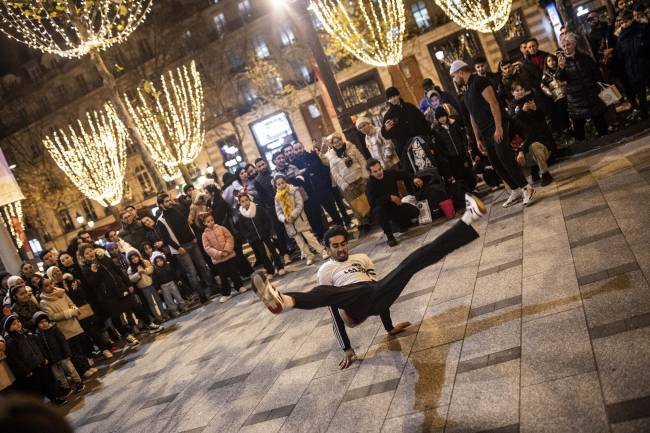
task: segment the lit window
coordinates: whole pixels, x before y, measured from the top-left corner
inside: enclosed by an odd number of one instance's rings
[[[74,229],[74,225],[72,221],[72,219],[68,210],[64,209],[65,210],[60,210],[58,213],[59,219],[65,231],[70,231]]]
[[[315,119],[321,116],[321,113],[317,105],[312,103],[307,106],[309,114],[312,119]]]
[[[225,26],[225,17],[223,13],[220,13],[214,16],[213,17],[213,24],[216,31],[220,33],[222,32]]]
[[[38,255],[39,254],[43,251],[42,245],[38,239],[31,239],[30,241],[29,239],[29,244],[30,248],[34,254]]]
[[[223,158],[224,166],[228,171],[234,174],[237,170],[243,160],[241,148],[235,136],[232,135],[217,141],[217,145],[220,149]]]
[[[92,204],[89,199],[84,199],[82,202],[82,207],[86,221],[97,221],[98,217],[96,213]]]
[[[243,0],[238,3],[238,10],[241,18],[244,19],[249,18],[251,14],[251,5],[249,0]]]
[[[145,167],[142,165],[138,165],[136,168],[136,178],[139,184],[139,185],[145,196],[152,195],[155,191],[155,189],[151,178]]]
[[[430,18],[429,13],[425,5],[424,1],[417,1],[411,5],[411,9],[413,17],[417,25],[420,30],[425,30],[431,26],[431,22]]]
[[[262,59],[267,58],[270,56],[270,52],[268,47],[265,41],[262,36],[256,36],[254,40],[254,45],[257,58]]]
[[[311,83],[313,80],[311,70],[305,65],[303,64],[299,66],[298,71],[299,74],[303,81],[307,83]]]
[[[296,41],[295,36],[292,29],[291,29],[290,25],[285,23],[281,30],[280,37],[282,45],[283,46],[293,45]]]

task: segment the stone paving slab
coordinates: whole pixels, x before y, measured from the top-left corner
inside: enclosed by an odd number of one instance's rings
[[[462,432],[471,433],[558,432],[650,432],[650,170],[650,140],[648,136],[552,166],[556,182],[538,191],[532,206],[501,207],[507,194],[500,190],[485,197],[491,212],[474,227],[482,237],[413,277],[391,310],[394,323],[409,320],[414,325],[398,337],[389,337],[376,317],[347,332],[360,361],[343,372],[338,367],[342,353],[332,333],[330,314],[325,310],[292,311],[277,317],[269,314],[249,291],[222,305],[211,302],[168,324],[169,331],[109,364],[84,398],[65,409],[77,432],[161,433],[292,432]],[[400,247],[388,248],[377,232],[353,243],[353,251],[369,253],[381,277],[387,273],[413,250],[436,237],[456,221],[440,220],[400,236]],[[317,265],[305,269],[293,264],[288,275],[274,280],[284,290],[306,291],[314,284]]]

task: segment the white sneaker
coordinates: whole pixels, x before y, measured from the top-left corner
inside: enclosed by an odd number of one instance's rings
[[[531,186],[529,186],[523,190],[523,204],[524,206],[528,206],[532,200],[535,194],[535,189]]]
[[[109,359],[113,357],[113,355],[111,351],[109,350],[104,350],[103,349],[102,354],[105,359]]]
[[[287,272],[286,271],[284,268],[277,270],[277,274],[280,276],[282,276],[286,275]]]
[[[502,206],[505,208],[509,207],[520,200],[521,199],[523,194],[521,189],[517,189],[515,190],[511,190],[510,194],[508,198],[503,204]]]
[[[83,378],[85,379],[89,378],[95,374],[96,374],[98,370],[94,368],[90,368],[83,374]]]
[[[273,314],[280,314],[283,310],[283,304],[282,297],[276,288],[271,283],[268,279],[265,271],[255,271],[252,276],[252,282],[260,299]]]
[[[224,295],[219,298],[219,303],[224,303],[228,301],[228,300],[232,298],[232,295],[230,295],[226,296]]]
[[[314,262],[314,261],[313,257],[309,257],[311,258],[307,258],[306,262],[306,266],[309,266],[313,264]]]
[[[462,221],[469,225],[478,220],[487,214],[487,209],[484,203],[477,197],[473,195],[469,194],[465,194],[466,208],[465,212],[462,217]]]
[[[238,290],[239,293],[244,293],[248,291],[248,288],[246,287],[240,287]]]

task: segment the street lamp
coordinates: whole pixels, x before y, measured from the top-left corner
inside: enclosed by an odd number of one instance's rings
[[[90,228],[93,228],[95,224],[96,223],[92,220],[90,220],[87,222],[87,226]]]
[[[76,216],[76,220],[79,225],[83,225],[85,221],[85,220],[84,216],[79,213],[77,213]]]

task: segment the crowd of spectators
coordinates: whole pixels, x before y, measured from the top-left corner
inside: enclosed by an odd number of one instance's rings
[[[41,254],[43,269],[38,271],[31,262],[24,262],[18,275],[2,274],[0,296],[3,301],[0,347],[0,392],[22,391],[46,397],[55,404],[63,404],[70,393],[83,391],[83,381],[97,373],[94,363],[126,347],[138,347],[140,334],[161,332],[163,323],[216,296],[221,304],[248,290],[248,279],[255,268],[263,267],[270,276],[285,276],[287,264],[303,258],[306,267],[328,256],[320,241],[330,224],[365,234],[377,223],[391,248],[399,244],[395,234],[442,216],[454,218],[454,209],[464,209],[464,194],[482,192],[504,187],[511,192],[502,206],[531,205],[536,189],[554,182],[550,168],[562,154],[557,143],[567,138],[585,140],[587,123],[601,136],[609,133],[608,106],[600,99],[601,82],[618,85],[631,105],[631,119],[647,119],[648,13],[641,5],[632,8],[622,1],[612,22],[605,21],[597,14],[590,14],[586,50],[580,49],[579,37],[565,30],[560,41],[561,48],[552,54],[541,51],[535,38],[522,43],[520,59],[502,59],[496,72],[490,72],[486,59],[478,56],[471,64],[458,60],[450,68],[459,98],[427,79],[423,83],[423,96],[418,106],[405,101],[396,87],[386,89],[386,108],[381,117],[359,116],[354,122],[362,142],[358,147],[337,132],[315,143],[310,151],[300,142],[286,143],[267,161],[261,157],[224,176],[222,184],[185,185],[178,197],[163,191],[158,195],[156,209],[122,208],[119,213],[119,226],[102,233],[81,230],[65,251],[49,250]]]

